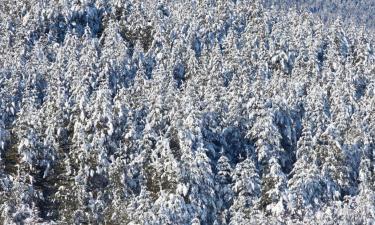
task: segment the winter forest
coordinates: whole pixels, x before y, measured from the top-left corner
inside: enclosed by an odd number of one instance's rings
[[[1,0],[0,9],[0,224],[105,224],[186,225],[313,224],[375,224],[375,62],[374,1],[335,0],[323,1],[288,1],[246,0],[41,0],[21,1]]]

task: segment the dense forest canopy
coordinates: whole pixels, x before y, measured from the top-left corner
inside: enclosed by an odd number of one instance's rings
[[[329,26],[309,12],[301,12],[294,9],[284,11],[263,6],[261,0],[195,0],[191,1],[153,0],[73,0],[15,1],[1,0],[0,13],[0,224],[242,224],[375,224],[375,66],[374,31],[363,26],[353,26],[336,18]]]

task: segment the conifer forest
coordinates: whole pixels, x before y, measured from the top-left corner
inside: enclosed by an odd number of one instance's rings
[[[0,0],[0,225],[49,224],[75,225],[82,224],[105,225],[221,225],[358,224],[375,225],[375,0],[290,0],[17,0]]]

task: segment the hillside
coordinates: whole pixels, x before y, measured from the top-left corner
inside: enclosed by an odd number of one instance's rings
[[[0,224],[216,224],[374,224],[375,218],[375,55],[373,30],[336,20],[329,27],[311,13],[292,10],[284,12],[262,6],[262,1],[246,0],[223,1],[215,0],[174,1],[96,0],[75,0],[13,1],[3,0],[0,11]]]

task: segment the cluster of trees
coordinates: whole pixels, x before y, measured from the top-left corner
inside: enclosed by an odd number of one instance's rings
[[[332,23],[338,16],[345,24],[349,24],[349,26],[356,26],[360,25],[365,26],[371,29],[375,29],[375,2],[371,0],[307,0],[261,0],[265,7],[274,7],[278,9],[287,10],[290,8],[293,8],[299,10],[307,10],[311,12],[316,15],[326,23]]]
[[[78,0],[10,1],[4,0],[0,7],[0,134],[0,224],[7,224],[250,224],[304,224],[308,223],[329,224],[339,223],[370,224],[375,223],[375,54],[373,33],[354,26],[344,27],[338,19],[329,28],[309,14],[291,10],[286,14],[263,8],[260,1],[250,0],[139,1],[135,0]]]

